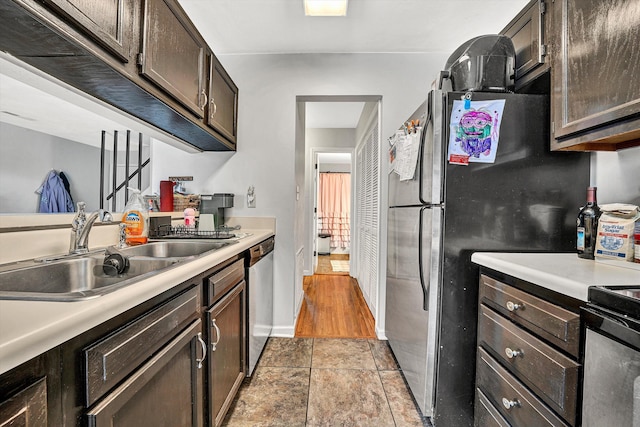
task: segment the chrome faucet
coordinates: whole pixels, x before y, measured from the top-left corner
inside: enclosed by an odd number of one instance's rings
[[[96,219],[100,218],[101,222],[112,222],[112,216],[108,211],[101,209],[92,213],[87,216],[85,210],[86,202],[77,202],[77,212],[72,222],[72,227],[69,254],[82,254],[88,252],[88,239],[90,231]]]

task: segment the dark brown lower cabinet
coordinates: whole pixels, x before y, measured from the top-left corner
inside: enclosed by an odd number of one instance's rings
[[[205,356],[203,352],[201,320],[196,320],[96,405],[88,410],[88,426],[93,427],[125,427],[141,425],[156,426],[189,426],[196,427],[203,426],[202,408],[203,394],[202,362]]]
[[[30,386],[20,391],[11,397],[6,401],[0,404],[0,426],[19,427],[45,427],[48,425],[47,420],[47,405],[46,378],[42,378]]]
[[[578,344],[580,339],[579,310],[580,302],[548,291],[536,290],[536,286],[499,273],[497,277],[490,277],[488,272],[480,275],[476,373],[475,427],[496,426],[529,427],[534,426],[565,427],[579,425],[578,408],[578,387],[580,379],[581,366],[578,360]]]
[[[245,376],[245,283],[244,279],[207,312],[207,319],[209,330],[210,351],[209,362],[209,403],[210,425],[215,426],[221,425],[225,415],[233,399]]]

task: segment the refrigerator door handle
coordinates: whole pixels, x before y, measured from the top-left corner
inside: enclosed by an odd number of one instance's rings
[[[429,290],[427,285],[425,285],[425,281],[423,269],[423,244],[422,246],[423,238],[423,213],[429,207],[423,207],[420,209],[419,224],[418,247],[418,259],[419,277],[423,295],[423,310],[428,312],[429,302]]]
[[[419,185],[418,195],[419,193],[419,199],[422,204],[427,204],[431,203],[431,200],[427,201],[424,200],[423,196],[424,158],[424,154],[426,142],[426,137],[429,127],[429,125],[432,121],[432,96],[433,92],[431,90],[428,94],[427,105],[427,116],[423,128],[420,146],[419,155],[419,162],[417,166],[419,171],[418,181]]]

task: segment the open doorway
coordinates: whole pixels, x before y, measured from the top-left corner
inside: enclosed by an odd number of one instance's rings
[[[298,96],[296,114],[296,181],[303,190],[304,209],[301,203],[297,205],[296,229],[304,234],[298,234],[296,258],[296,336],[317,337],[375,337],[375,320],[378,306],[378,256],[379,238],[377,216],[372,220],[371,215],[379,212],[378,184],[380,180],[379,129],[381,96]],[[324,191],[320,189],[321,173],[325,176],[344,174],[340,187],[350,189],[337,191],[340,195],[339,209],[333,212],[318,203]],[[318,110],[328,110],[341,120],[350,115],[345,111],[349,106],[357,109],[350,125],[340,126],[327,122],[318,121]],[[326,253],[328,264],[325,274],[314,274]],[[340,256],[349,263],[331,263],[332,259]],[[343,159],[335,161],[339,155]]]
[[[315,228],[317,235],[314,252],[316,256],[314,274],[349,275],[351,242],[352,182],[351,178],[352,166],[352,152],[316,152],[316,160],[315,167],[316,175],[314,221]]]

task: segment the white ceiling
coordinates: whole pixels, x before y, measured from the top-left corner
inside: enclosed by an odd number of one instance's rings
[[[466,40],[479,35],[499,32],[530,0],[349,0],[347,17],[305,17],[302,0],[178,0],[216,54],[329,53],[380,52],[450,53]]]
[[[529,0],[349,0],[347,17],[304,17],[302,0],[178,0],[217,55],[307,53],[408,53],[449,53],[465,41],[477,35],[498,32],[521,10]],[[81,142],[97,142],[96,133],[103,129],[117,129],[119,121],[131,129],[131,118],[118,119],[118,114],[103,114],[101,108],[92,108],[100,114],[89,112],[84,99],[62,87],[43,92],[41,88],[31,92],[32,97],[25,103],[27,89],[6,78],[5,67],[0,54],[0,112],[0,121],[16,124]],[[362,105],[337,105],[333,103],[311,103],[307,115],[308,127],[355,127],[362,110]],[[19,70],[17,80],[23,80],[23,75],[36,88],[42,80]],[[139,129],[147,134],[157,132]]]

